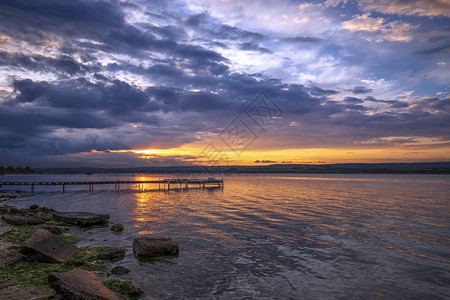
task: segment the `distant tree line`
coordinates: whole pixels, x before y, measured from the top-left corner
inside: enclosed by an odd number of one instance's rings
[[[0,175],[9,174],[25,174],[34,173],[34,170],[29,167],[30,166],[22,167],[14,167],[10,166],[4,167],[5,166],[0,166]]]

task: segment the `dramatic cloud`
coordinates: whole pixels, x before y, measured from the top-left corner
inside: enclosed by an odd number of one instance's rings
[[[372,33],[374,34],[373,37],[369,36],[366,38],[370,40],[373,39],[379,42],[385,40],[401,42],[407,42],[411,40],[413,36],[411,31],[415,29],[419,26],[414,26],[410,24],[398,21],[388,22],[383,18],[377,18],[371,17],[371,13],[366,13],[351,20],[343,22],[343,28],[352,31],[362,31]]]
[[[377,11],[386,14],[415,15],[432,17],[437,16],[450,16],[450,3],[445,0],[410,0],[406,1],[402,0],[358,0],[358,6],[364,11]],[[324,5],[335,7],[341,4],[347,4],[349,0],[327,0]]]
[[[295,149],[371,149],[375,147],[404,147],[410,149],[446,149],[450,131],[448,79],[450,75],[448,60],[448,3],[443,1],[353,1],[331,0],[319,2],[267,1],[211,1],[183,0],[164,1],[6,0],[0,3],[0,163],[63,166],[91,165],[104,166],[107,159],[113,166],[142,165],[194,164],[205,157],[199,153],[212,141],[231,155],[234,163],[255,163],[296,162],[300,154]],[[245,150],[254,156],[235,155],[229,144],[246,138],[236,136],[224,142],[218,136],[226,130],[240,132],[232,124],[237,117],[255,137]],[[283,151],[294,148],[292,153],[281,158],[269,156],[269,151]],[[271,99],[261,102],[256,98],[262,90]],[[428,157],[441,157],[435,152]]]
[[[388,14],[415,15],[432,17],[441,15],[449,17],[450,15],[450,3],[445,0],[413,0],[409,1],[397,0],[363,0],[358,4],[365,10],[372,10]]]
[[[367,88],[363,86],[355,86],[354,88],[350,90],[352,93],[357,94],[364,94],[369,93],[373,90],[368,88]]]

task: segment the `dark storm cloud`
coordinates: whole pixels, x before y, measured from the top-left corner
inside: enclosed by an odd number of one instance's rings
[[[56,58],[51,58],[40,55],[25,55],[18,53],[11,53],[0,51],[0,65],[21,68],[32,71],[39,72],[55,72],[64,75],[75,75],[79,73],[82,74],[88,72],[100,71],[100,65],[85,65],[79,63],[69,56],[65,55],[61,55]]]
[[[354,88],[350,90],[353,94],[364,94],[368,93],[372,91],[372,89],[367,88],[363,86],[355,86]]]
[[[195,14],[189,17],[185,22],[187,25],[194,28],[198,28],[204,25],[208,22],[209,15],[206,13],[198,13],[200,14]]]
[[[127,114],[134,111],[142,110],[147,103],[148,97],[145,93],[130,85],[124,82],[117,80],[105,83],[92,83],[83,78],[61,81],[57,83],[41,82],[35,82],[29,79],[23,80],[14,80],[13,86],[18,94],[10,103],[26,103],[37,102],[41,105],[46,105],[57,108],[62,108],[76,110],[100,110],[109,112],[112,116]]]
[[[418,111],[437,111],[442,114],[449,115],[450,115],[450,97],[448,97],[443,99],[437,98],[425,98],[418,102],[412,105],[411,108]]]
[[[439,47],[430,48],[414,52],[416,53],[414,54],[423,55],[427,55],[441,53],[449,53],[450,51],[450,45],[446,44],[448,45],[439,46]]]
[[[177,88],[173,88],[160,86],[158,87],[149,87],[146,91],[152,101],[150,103],[156,103],[165,112],[180,112],[189,111],[201,113],[208,111],[215,110],[229,109],[233,111],[234,103],[225,97],[212,94],[208,92],[192,92]]]
[[[409,104],[407,102],[395,100],[383,100],[375,99],[374,97],[370,96],[369,96],[364,99],[365,101],[378,103],[387,104],[391,107],[394,108],[405,108],[409,107]]]
[[[281,40],[290,43],[318,43],[322,41],[322,39],[314,37],[309,37],[300,36],[296,37],[290,37],[284,38]]]
[[[169,63],[170,64],[155,64],[144,70],[143,71],[153,75],[156,76],[162,76],[174,78],[178,78],[182,76],[184,76],[184,71],[179,68]]]
[[[364,102],[364,101],[358,98],[352,97],[345,97],[344,99],[344,103],[345,102],[353,104],[359,104]]]
[[[75,38],[80,37],[97,39],[99,35],[105,32],[110,28],[121,27],[124,23],[124,16],[115,2],[95,1],[64,1],[42,0],[33,1],[13,0],[5,0],[0,3],[0,22],[2,29],[10,34],[15,38],[26,40],[29,42],[40,44],[45,43],[49,33],[56,34],[62,37],[70,37]]]
[[[325,90],[320,88],[316,86],[312,86],[309,90],[310,94],[316,96],[323,96],[334,95],[338,93],[337,91],[333,90]]]
[[[77,145],[76,150],[66,147],[71,140],[55,136],[49,137],[51,133],[60,128],[69,129],[103,129],[118,125],[116,122],[97,113],[87,112],[77,112],[69,110],[63,110],[44,108],[29,108],[20,110],[3,106],[0,111],[0,138],[2,141],[0,148],[17,150],[24,149],[29,149],[30,152],[44,153],[47,151],[50,153],[73,153],[80,149]],[[62,145],[54,150],[47,149],[45,145],[51,145],[55,139],[60,143],[66,145],[63,149]],[[62,142],[66,139],[66,143]],[[41,152],[45,148],[46,150]]]
[[[233,40],[241,40],[245,39],[257,41],[261,40],[265,38],[265,35],[258,33],[240,29],[239,28],[227,25],[222,25],[217,32],[215,32],[216,36],[220,39]]]
[[[76,22],[88,22],[109,25],[113,25],[123,20],[123,16],[115,5],[110,2],[102,1],[67,1],[45,0],[36,0],[32,1],[20,0],[2,0],[2,6],[6,8],[13,9],[38,17]]]
[[[175,40],[183,36],[183,30],[170,26],[159,27],[153,26],[147,26],[142,30],[125,22],[124,16],[119,5],[114,2],[92,1],[77,1],[63,2],[47,0],[40,0],[35,2],[23,1],[8,1],[0,3],[0,16],[4,16],[0,21],[3,28],[14,37],[39,44],[45,44],[50,33],[66,39],[65,44],[67,53],[75,52],[77,47],[108,52],[129,54],[135,56],[146,56],[142,51],[153,51],[190,61],[197,66],[203,66],[211,62],[222,62],[227,61],[220,54],[196,45],[184,44]],[[79,41],[72,39],[86,39],[89,41]]]
[[[267,48],[261,47],[259,43],[255,43],[247,42],[239,45],[240,50],[256,51],[261,53],[264,54],[269,53],[267,54],[272,54],[273,52]]]
[[[201,13],[190,16],[184,23],[185,24],[192,28],[200,31],[213,39],[233,41],[240,41],[244,40],[251,41],[260,41],[266,38],[266,36],[260,33],[244,30],[233,26],[220,24],[216,24],[208,13]]]

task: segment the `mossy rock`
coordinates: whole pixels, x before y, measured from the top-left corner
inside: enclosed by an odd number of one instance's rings
[[[82,247],[71,257],[67,260],[65,264],[69,266],[81,268],[86,270],[99,272],[102,273],[106,273],[106,262],[115,262],[119,261],[123,259],[125,254],[125,249],[109,247]]]
[[[20,245],[30,238],[31,236],[37,229],[42,228],[46,229],[47,225],[53,222],[48,222],[38,225],[15,225],[12,230],[1,235],[0,236],[0,240],[11,243],[16,245]],[[64,233],[57,234],[58,236],[67,242],[74,244],[81,240],[80,238],[67,232],[62,232]],[[59,226],[64,226],[63,224]],[[50,226],[54,226],[53,224]]]
[[[142,287],[140,285],[129,280],[113,279],[112,280],[108,280],[103,282],[104,285],[113,291],[117,292],[118,293],[129,297],[133,299],[136,299],[140,297],[143,293]]]
[[[121,232],[125,229],[124,228],[123,224],[113,224],[110,228],[111,231],[114,232]]]

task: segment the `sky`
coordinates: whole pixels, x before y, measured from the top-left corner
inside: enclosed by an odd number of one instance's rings
[[[223,0],[201,1],[120,0],[114,1],[78,0],[0,0],[0,165],[43,167],[122,167],[190,165],[250,165],[367,162],[409,162],[450,161],[450,0],[337,0],[315,1],[274,0],[248,1]]]

